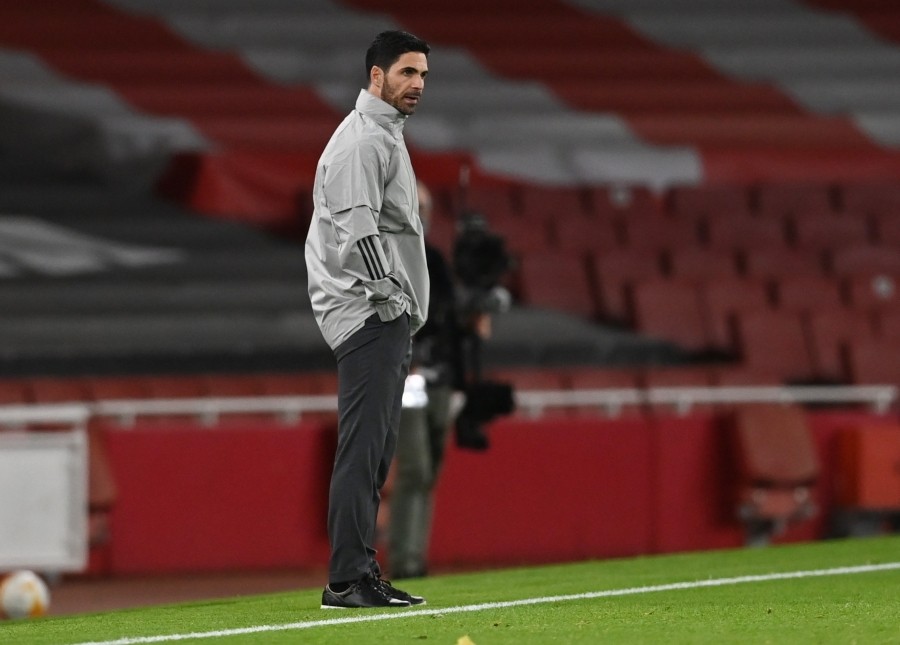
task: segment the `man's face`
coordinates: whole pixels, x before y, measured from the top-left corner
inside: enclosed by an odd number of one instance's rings
[[[423,92],[425,78],[428,73],[427,56],[419,52],[408,52],[401,55],[397,61],[385,72],[380,90],[380,99],[391,105],[404,115],[410,115],[414,113]]]

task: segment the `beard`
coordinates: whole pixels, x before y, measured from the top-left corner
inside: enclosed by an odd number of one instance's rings
[[[417,104],[409,105],[402,101],[406,95],[398,92],[388,81],[385,77],[381,90],[381,99],[395,108],[402,114],[409,116],[415,112]],[[421,92],[409,92],[407,95],[421,97]]]

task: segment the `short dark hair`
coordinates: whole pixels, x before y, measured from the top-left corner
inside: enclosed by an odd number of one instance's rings
[[[430,51],[429,45],[423,40],[407,32],[398,30],[388,30],[380,33],[376,36],[366,53],[365,63],[366,67],[366,80],[369,81],[372,67],[377,66],[386,72],[405,52],[421,52],[427,56]]]

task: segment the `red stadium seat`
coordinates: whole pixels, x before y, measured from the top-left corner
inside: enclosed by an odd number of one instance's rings
[[[833,249],[854,245],[863,245],[869,242],[869,231],[868,222],[863,218],[844,216],[836,216],[829,212],[819,212],[806,211],[792,215],[790,221],[794,244],[799,248],[812,250]]]
[[[697,287],[693,282],[672,280],[655,280],[635,283],[633,293],[635,328],[642,333],[672,342],[689,351],[698,352],[708,348],[709,344]]]
[[[769,183],[758,186],[756,193],[756,211],[766,217],[774,216],[779,217],[789,215],[798,211],[814,209],[822,211],[833,211],[835,206],[835,192],[832,186],[824,184],[788,183]]]
[[[671,189],[668,194],[669,208],[674,215],[710,220],[723,218],[727,219],[746,215],[750,213],[749,195],[747,189],[740,186],[718,185],[704,185],[695,186],[680,186]]]
[[[657,367],[644,370],[641,375],[642,382],[645,387],[659,388],[664,387],[688,387],[692,386],[701,387],[709,387],[713,385],[713,372],[711,368],[704,366],[677,366],[673,367]]]
[[[622,219],[624,234],[624,244],[627,248],[636,249],[648,249],[655,250],[699,247],[701,243],[699,229],[697,222],[689,219],[679,219],[663,216],[649,215],[651,216],[632,216]]]
[[[669,262],[672,276],[676,278],[695,280],[699,281],[734,278],[738,276],[737,258],[733,252],[720,249],[706,249],[694,247],[690,248],[675,248],[669,254]]]
[[[874,218],[875,240],[880,245],[896,249],[900,249],[900,205],[896,209],[889,212],[877,214]]]
[[[264,389],[261,380],[258,376],[251,374],[214,374],[204,376],[204,388],[208,396],[217,397],[249,397],[263,395]]]
[[[764,248],[780,248],[786,245],[785,229],[781,221],[774,219],[761,219],[742,214],[737,214],[732,217],[707,218],[705,225],[705,235],[708,246],[713,249],[731,250],[740,249],[749,251]]]
[[[551,187],[526,184],[520,186],[521,208],[521,213],[524,217],[551,220],[555,222],[565,222],[578,215],[587,215],[589,211],[588,196],[582,187]]]
[[[894,308],[896,309],[879,312],[876,319],[876,324],[878,331],[880,337],[886,340],[893,341],[900,341],[900,308]]]
[[[737,318],[737,327],[739,347],[744,364],[751,368],[765,370],[778,375],[787,381],[804,381],[814,378],[815,371],[802,321],[798,314],[786,312],[762,311],[741,313]]]
[[[150,398],[194,398],[206,396],[208,394],[204,377],[196,375],[174,375],[170,376],[147,376],[147,386]]]
[[[43,403],[80,402],[88,400],[88,391],[85,383],[80,379],[45,377],[38,377],[29,379],[28,387],[30,392],[30,398],[33,402]]]
[[[515,205],[514,188],[505,184],[473,184],[463,193],[453,196],[452,211],[461,214],[474,211],[484,216],[490,221],[501,218],[514,217],[518,215],[518,210]]]
[[[853,340],[848,346],[848,361],[851,375],[854,383],[859,384],[881,384],[900,385],[900,341],[893,340],[865,339],[867,340]]]
[[[119,399],[140,399],[149,398],[150,394],[149,384],[145,376],[116,376],[114,377],[92,377],[85,380],[90,399],[95,401]]]
[[[608,187],[604,186],[589,188],[589,203],[594,214],[603,217],[644,217],[663,214],[663,202],[647,188],[642,186],[622,186]]]
[[[720,387],[769,386],[783,385],[783,377],[763,367],[751,367],[739,364],[721,367],[715,370],[713,377],[715,385]]]
[[[708,281],[700,285],[700,295],[710,343],[712,347],[731,352],[736,352],[738,348],[734,327],[736,317],[746,312],[765,311],[771,306],[766,284],[760,280],[735,278],[731,279],[722,278]]]
[[[841,201],[844,210],[857,210],[877,215],[884,214],[894,214],[900,211],[900,185],[895,181],[879,183],[871,182],[846,184],[840,188]]]
[[[533,252],[546,251],[550,246],[550,225],[548,221],[541,219],[527,219],[523,217],[506,216],[489,218],[489,226],[492,231],[503,237],[507,247],[511,252],[520,257]]]
[[[491,369],[488,373],[489,379],[512,384],[515,390],[563,390],[568,388],[568,382],[566,374],[561,370],[550,368],[524,368]]]
[[[873,335],[873,326],[871,317],[859,312],[836,308],[830,310],[810,312],[807,321],[809,338],[817,379],[842,382],[850,381],[850,376],[846,362],[846,350],[853,341],[870,339]]]
[[[571,368],[567,373],[568,384],[573,389],[627,389],[640,387],[640,371],[633,369],[593,368]]]
[[[783,247],[754,247],[746,250],[743,254],[744,273],[749,277],[767,279],[778,278],[786,276],[803,275],[819,276],[825,274],[823,260],[818,254],[800,250],[793,250]]]
[[[332,394],[337,392],[337,375],[336,371],[318,372],[268,373],[259,375],[265,395],[284,396]]]
[[[22,404],[29,401],[29,394],[27,382],[23,380],[9,379],[2,379],[0,382],[0,405],[7,405]]]
[[[603,316],[613,320],[622,321],[630,320],[632,315],[629,299],[633,285],[638,281],[662,277],[659,254],[648,251],[632,251],[617,249],[593,256],[593,275]]]
[[[598,308],[589,282],[586,263],[580,256],[562,252],[531,253],[522,257],[518,268],[521,296],[524,302],[533,307],[543,307],[564,311],[586,318],[592,318],[598,314]]]
[[[848,305],[855,310],[862,312],[878,312],[883,310],[900,309],[900,273],[896,274],[875,273],[868,275],[858,275],[848,276],[844,281]]]
[[[813,486],[819,476],[820,468],[814,442],[803,410],[800,406],[780,404],[757,404],[736,407],[734,414],[734,431],[738,478],[737,514],[745,522],[748,544],[763,544],[784,529],[787,524],[812,517],[816,509],[813,498]]]
[[[869,274],[882,273],[900,275],[900,254],[897,249],[880,246],[858,245],[837,249],[831,255],[831,264],[832,270],[836,275],[845,276],[856,274]]]
[[[553,240],[555,248],[563,251],[584,254],[588,253],[595,256],[616,248],[619,244],[617,231],[614,224],[611,220],[597,217],[575,215],[566,217],[554,222],[552,227],[554,231]]]
[[[778,309],[802,312],[842,309],[843,305],[842,289],[840,283],[837,279],[822,276],[800,275],[778,277],[774,282],[776,299]]]

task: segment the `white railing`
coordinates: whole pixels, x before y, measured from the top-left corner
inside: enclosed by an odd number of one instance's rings
[[[602,409],[609,416],[617,416],[625,406],[641,406],[650,407],[671,406],[678,414],[686,414],[696,405],[723,405],[749,403],[849,404],[865,405],[878,414],[885,414],[898,399],[898,387],[890,385],[868,385],[864,386],[738,386],[716,387],[655,387],[643,389],[598,389],[545,391],[533,390],[516,392],[517,406],[531,416],[540,416],[545,410],[555,408],[590,407]]]
[[[864,386],[751,386],[729,387],[674,387],[561,390],[523,390],[515,393],[517,408],[524,415],[536,417],[549,410],[564,408],[596,409],[609,417],[617,417],[625,407],[661,408],[670,407],[678,414],[686,414],[697,405],[721,405],[768,402],[810,404],[863,405],[880,415],[887,412],[898,402],[898,387],[890,385],[868,385]],[[308,413],[336,413],[338,398],[334,395],[293,396],[215,397],[164,399],[110,400],[86,403],[0,406],[0,427],[18,429],[33,423],[64,423],[83,427],[90,418],[115,419],[123,428],[131,427],[139,417],[191,416],[210,426],[215,424],[221,416],[235,414],[270,414],[292,424]]]

